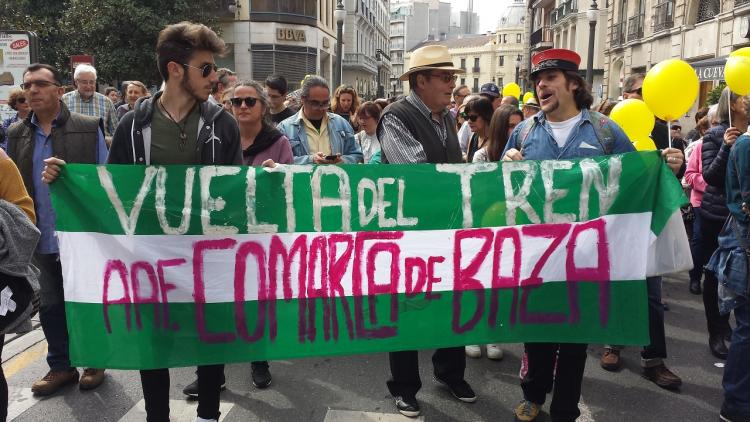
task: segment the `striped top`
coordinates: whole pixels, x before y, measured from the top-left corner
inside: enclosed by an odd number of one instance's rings
[[[77,90],[67,93],[62,96],[62,100],[66,105],[70,111],[90,116],[102,118],[104,122],[105,136],[113,136],[118,122],[116,111],[113,104],[109,98],[102,94],[95,92],[91,99],[85,100],[81,97]]]
[[[382,126],[383,132],[380,140],[381,148],[390,163],[399,164],[426,163],[427,157],[422,145],[414,137],[399,118],[391,114],[387,114],[383,116]],[[450,112],[447,108],[443,110],[441,117],[441,121],[437,121],[432,117],[432,113],[429,109],[413,90],[405,99],[420,111],[425,118],[429,120],[440,137],[441,142],[445,146],[447,138],[447,129],[441,124],[443,116]]]

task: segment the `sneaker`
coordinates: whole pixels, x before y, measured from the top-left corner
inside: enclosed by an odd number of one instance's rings
[[[519,377],[522,381],[523,380],[528,371],[528,356],[526,352],[524,350],[521,361],[521,366],[519,370]]]
[[[435,380],[447,387],[453,396],[460,401],[468,403],[472,403],[476,401],[476,394],[465,380],[453,383],[449,383],[443,380],[435,374]]]
[[[197,379],[186,386],[183,390],[183,394],[193,399],[198,399],[199,396],[198,381]],[[222,374],[222,383],[220,389],[223,392],[226,388],[226,382],[224,377]]]
[[[647,367],[643,368],[642,376],[647,379],[653,382],[660,387],[669,390],[676,390],[681,386],[682,382],[679,376],[670,371],[662,362],[661,364],[651,367]]]
[[[407,417],[414,418],[421,414],[421,410],[418,401],[414,398],[410,398],[399,396],[395,396],[394,398],[397,409],[401,414]]]
[[[621,365],[620,354],[620,350],[611,348],[604,348],[604,350],[600,360],[600,366],[604,369],[608,371],[616,371],[620,369]]]
[[[71,369],[60,371],[54,371],[50,370],[43,378],[33,384],[31,390],[34,395],[45,396],[53,394],[65,385],[78,382],[79,378],[79,374],[76,368],[69,368]]]
[[[501,344],[489,344],[485,347],[487,348],[487,357],[492,360],[502,360],[504,356],[504,352],[502,348],[501,349]]]
[[[690,280],[689,285],[689,289],[690,293],[696,295],[700,295],[702,294],[701,283],[700,279],[696,280]]]
[[[721,421],[726,422],[750,422],[750,415],[746,414],[741,414],[733,411],[728,408],[726,404],[722,404],[721,410],[719,415]]]
[[[465,346],[465,355],[471,358],[478,358],[482,356],[482,352],[481,347],[480,345],[469,345]]]
[[[269,369],[268,363],[264,361],[265,362],[255,362],[251,363],[251,376],[253,385],[257,388],[263,389],[269,386],[271,382],[272,378]]]
[[[95,388],[99,386],[103,381],[105,377],[104,373],[105,369],[85,368],[81,377],[79,381],[79,388],[82,390],[90,390]]]
[[[522,400],[519,404],[514,411],[515,416],[514,421],[523,422],[534,421],[537,417],[540,411],[541,406],[537,404],[527,400]]]

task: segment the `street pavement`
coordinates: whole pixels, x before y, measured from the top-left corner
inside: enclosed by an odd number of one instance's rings
[[[623,351],[624,365],[620,372],[611,373],[599,368],[601,346],[591,344],[583,383],[580,421],[645,421],[717,421],[722,398],[721,380],[723,363],[709,354],[702,298],[688,293],[686,272],[664,279],[663,296],[671,311],[665,313],[668,353],[667,366],[683,378],[683,385],[679,393],[663,390],[640,376],[639,348],[629,348]],[[387,354],[343,356],[270,362],[273,381],[268,389],[258,390],[251,384],[249,364],[228,365],[225,370],[228,388],[222,395],[222,420],[227,422],[242,421],[320,421],[327,422],[360,421],[386,422],[411,420],[398,414],[385,386],[389,373]],[[82,392],[72,384],[54,396],[41,399],[31,396],[30,386],[48,370],[45,360],[46,346],[41,329],[32,332],[6,342],[3,351],[3,364],[10,390],[9,420],[22,422],[53,421],[144,421],[145,417],[138,371],[108,370],[105,382],[94,391]],[[522,398],[518,375],[523,345],[511,344],[505,346],[505,358],[498,362],[485,359],[467,359],[466,379],[479,395],[476,403],[466,404],[453,399],[446,389],[433,380],[429,351],[421,352],[421,371],[423,386],[418,395],[423,411],[422,421],[513,421],[513,407]],[[194,421],[196,402],[186,400],[181,393],[183,387],[194,380],[194,368],[171,369],[171,414],[173,422]],[[538,421],[548,422],[549,397]]]

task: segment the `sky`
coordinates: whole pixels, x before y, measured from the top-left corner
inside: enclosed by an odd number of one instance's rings
[[[481,33],[495,30],[499,16],[507,4],[511,4],[509,0],[474,0],[474,11],[480,16],[480,25],[479,29]],[[466,10],[468,4],[468,0],[446,0],[452,4],[452,10]]]

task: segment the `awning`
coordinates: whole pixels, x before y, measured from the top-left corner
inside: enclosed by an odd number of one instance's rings
[[[690,64],[694,69],[700,81],[719,81],[724,79],[724,68],[726,61],[726,56],[723,57],[706,59],[691,63]]]

